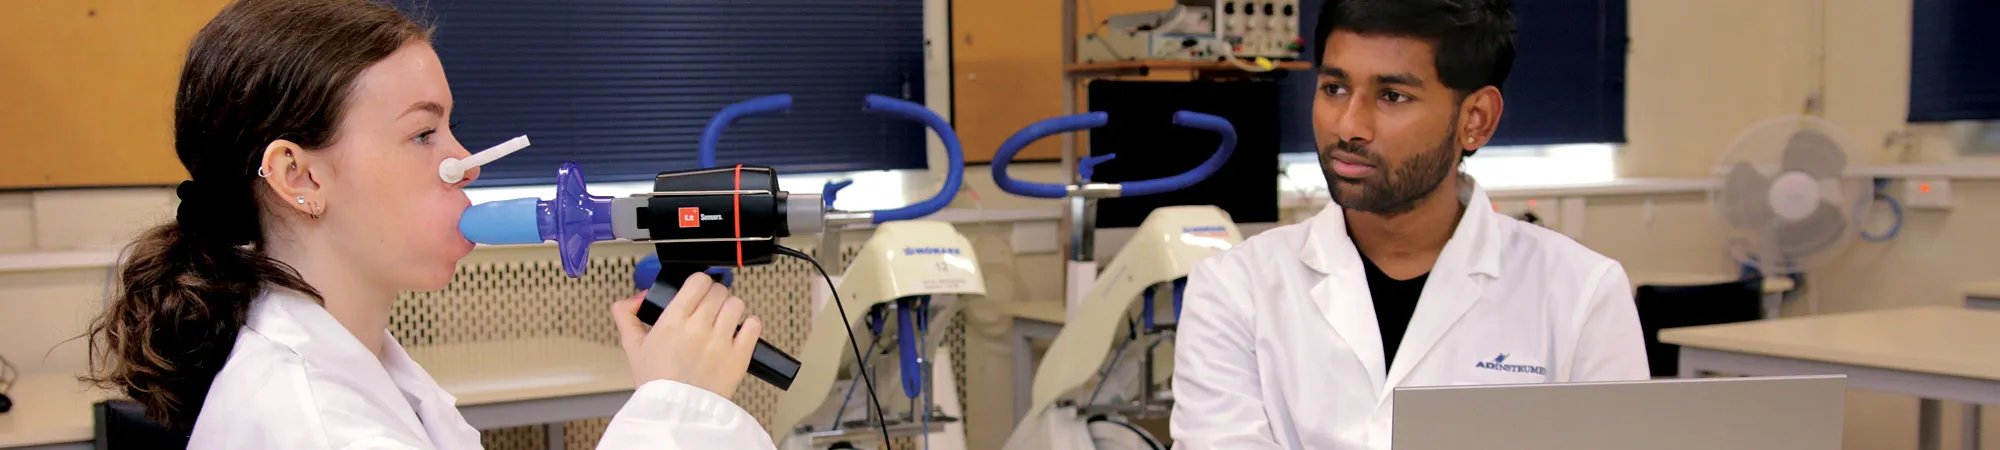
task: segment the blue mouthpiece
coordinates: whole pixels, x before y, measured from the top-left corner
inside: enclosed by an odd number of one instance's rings
[[[532,244],[544,242],[538,222],[538,198],[522,198],[482,203],[468,207],[462,216],[459,227],[465,238],[475,243],[494,245],[521,244]]]
[[[469,207],[462,216],[459,227],[466,239],[476,243],[497,245],[512,244],[534,244],[549,240],[556,241],[566,274],[573,278],[582,276],[587,268],[589,245],[594,242],[614,239],[610,197],[589,195],[579,166],[573,162],[566,162],[558,169],[556,197],[550,199],[526,198],[484,203]]]

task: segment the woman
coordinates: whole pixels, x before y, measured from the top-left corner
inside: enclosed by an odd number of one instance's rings
[[[443,289],[472,247],[455,226],[469,202],[460,183],[446,185],[436,176],[440,160],[469,154],[448,129],[453,102],[443,70],[423,28],[391,8],[363,0],[242,0],[227,7],[195,36],[185,61],[174,111],[176,152],[193,179],[176,190],[182,201],[175,221],[152,229],[134,244],[111,305],[92,325],[93,381],[122,391],[170,427],[192,430],[192,448],[380,449],[477,448],[480,440],[443,391],[386,331],[391,306],[399,291]],[[602,443],[607,448],[771,448],[771,441],[752,418],[727,399],[741,380],[762,325],[754,318],[742,321],[743,303],[703,276],[692,277],[651,331],[633,316],[643,293],[612,307],[634,379],[642,385],[609,425]]]

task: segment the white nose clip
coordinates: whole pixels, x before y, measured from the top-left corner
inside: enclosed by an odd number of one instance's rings
[[[522,149],[530,145],[529,137],[522,135],[474,154],[465,159],[449,158],[442,161],[439,167],[439,175],[446,184],[457,183],[463,180],[465,172],[473,168],[479,167]]]

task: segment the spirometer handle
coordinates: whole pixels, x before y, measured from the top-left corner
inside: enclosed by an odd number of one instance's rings
[[[1063,198],[1068,188],[1062,184],[1030,182],[1009,178],[1007,169],[1011,159],[1029,144],[1046,137],[1068,132],[1100,127],[1108,122],[1108,114],[1102,111],[1081,114],[1047,119],[1025,127],[1004,141],[996,153],[991,166],[992,176],[998,186],[1004,191],[1017,195],[1042,198]]]
[[[700,138],[698,149],[698,160],[702,169],[716,167],[715,154],[719,139],[725,129],[739,119],[752,116],[771,115],[783,113],[791,109],[793,98],[788,94],[779,94],[748,100],[727,106],[717,113],[706,126]]]
[[[1237,136],[1233,126],[1229,121],[1217,116],[1184,110],[1176,112],[1173,116],[1174,123],[1185,127],[1211,131],[1221,135],[1221,140],[1218,150],[1207,160],[1192,170],[1169,177],[1142,181],[1121,183],[1120,196],[1140,196],[1185,189],[1206,179],[1222,167],[1231,155],[1236,144]]]
[[[921,122],[937,135],[948,153],[949,172],[940,191],[927,200],[900,208],[874,212],[873,222],[879,224],[887,221],[919,218],[937,212],[948,205],[961,186],[964,166],[964,160],[960,143],[951,125],[922,104],[878,95],[867,95],[864,100],[864,111],[884,114],[906,120]]]
[[[664,263],[637,316],[646,324],[651,325],[655,323],[664,309],[678,293],[683,282],[694,273],[704,272],[708,268],[700,265],[678,263]],[[749,374],[782,390],[787,390],[792,384],[800,368],[799,361],[760,338],[753,352],[748,370]]]

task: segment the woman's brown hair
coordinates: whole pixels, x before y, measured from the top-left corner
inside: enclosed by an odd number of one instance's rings
[[[257,175],[266,145],[283,138],[310,150],[332,145],[352,83],[361,72],[410,42],[428,40],[428,31],[390,6],[366,0],[239,0],[227,6],[194,36],[184,62],[174,108],[174,151],[192,178],[176,188],[180,201],[175,220],[148,230],[131,245],[106,311],[90,325],[91,374],[85,379],[119,391],[146,408],[148,417],[176,428],[192,427],[213,381],[223,367],[255,300],[268,288],[289,289],[317,297],[317,291],[288,266],[263,254],[269,217],[291,211],[264,211],[264,205],[279,201]]]

